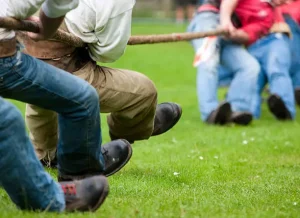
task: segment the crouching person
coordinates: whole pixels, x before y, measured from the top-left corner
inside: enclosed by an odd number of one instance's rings
[[[181,116],[181,108],[178,104],[168,102],[157,104],[157,91],[155,85],[149,78],[142,74],[134,71],[123,69],[114,69],[97,65],[97,62],[113,62],[120,58],[124,52],[131,34],[131,27],[132,11],[135,4],[135,0],[112,0],[108,3],[104,0],[88,0],[80,2],[78,7],[67,14],[65,20],[60,29],[64,31],[69,32],[82,39],[86,44],[86,48],[79,48],[57,41],[43,41],[35,42],[29,39],[23,34],[19,36],[19,40],[24,44],[26,48],[24,52],[42,60],[50,64],[67,71],[75,76],[85,80],[95,88],[99,96],[100,113],[109,113],[107,120],[109,128],[109,133],[112,140],[124,138],[132,143],[138,140],[145,140],[152,136],[163,134],[173,127],[179,120]],[[50,166],[55,165],[56,147],[58,139],[57,116],[55,112],[46,110],[33,104],[28,104],[26,110],[26,122],[30,131],[30,137],[35,147],[38,157],[45,163]]]
[[[61,84],[59,78],[53,82],[53,78],[47,77],[46,73],[53,73],[65,82],[73,82],[85,91],[90,93],[88,86],[64,77],[64,73],[59,72],[55,69],[29,56],[24,56],[18,50],[14,31],[0,29],[0,96],[36,103],[49,109],[55,108],[64,116],[61,121],[62,126],[60,146],[61,151],[69,146],[69,155],[74,155],[78,158],[76,161],[68,160],[68,155],[60,155],[60,170],[83,173],[83,169],[91,169],[90,162],[92,162],[95,176],[85,174],[81,180],[57,183],[44,170],[34,152],[33,146],[28,138],[21,113],[10,103],[0,97],[0,185],[8,194],[11,199],[20,209],[58,212],[67,211],[94,211],[98,209],[105,199],[108,193],[108,185],[106,177],[99,174],[104,165],[100,161],[100,143],[95,136],[99,136],[99,129],[95,129],[95,135],[90,131],[88,136],[94,136],[95,143],[83,136],[86,146],[80,142],[82,135],[76,136],[77,141],[71,140],[75,136],[69,137],[65,129],[71,130],[77,128],[76,123],[81,123],[81,128],[88,128],[89,122],[87,116],[81,116],[76,112],[77,108],[81,103],[72,104],[72,100],[76,101],[75,97],[69,100],[65,99],[62,90],[68,93],[73,91]],[[61,22],[65,13],[77,6],[78,0],[52,1],[48,0],[44,1],[31,0],[23,1],[12,0],[2,1],[0,16],[11,16],[23,19],[29,16],[42,5],[40,16],[41,20],[41,33],[32,35],[35,39],[48,38],[52,36]],[[100,109],[95,108],[90,104],[85,108],[92,109],[97,115]],[[83,147],[81,157],[78,153],[79,147]],[[82,114],[86,113],[85,109],[79,108]],[[73,163],[78,169],[70,167]],[[95,122],[98,128],[100,122]],[[87,159],[85,163],[82,158]],[[88,156],[85,152],[90,152]]]
[[[258,81],[258,88],[257,97],[254,103],[255,112],[254,114],[256,118],[260,117],[261,100],[260,96],[266,84],[269,83],[270,92],[271,94],[268,99],[267,102],[269,109],[274,116],[279,120],[292,120],[295,116],[295,101],[292,82],[290,75],[291,60],[290,37],[290,27],[285,23],[280,9],[278,6],[275,11],[275,22],[270,30],[270,34],[262,38],[248,48],[249,52],[261,63],[261,70]]]
[[[189,27],[189,32],[196,32],[212,30],[216,29],[220,24],[223,29],[227,29],[229,33],[226,38],[219,37],[215,38],[211,37],[202,39],[193,40],[192,44],[196,52],[197,80],[197,89],[198,99],[202,120],[208,123],[221,125],[232,122],[243,125],[247,125],[251,122],[255,111],[252,106],[256,91],[257,85],[257,78],[260,71],[260,66],[257,60],[249,53],[245,47],[253,43],[262,35],[267,34],[273,22],[273,8],[269,3],[256,0],[238,1],[240,0],[205,0],[203,4],[199,8],[197,14],[192,21]],[[218,68],[220,63],[229,72],[233,74],[233,78],[228,91],[226,102],[219,104],[217,99],[218,77]],[[209,48],[210,55],[206,53],[204,48]],[[202,57],[202,61],[197,62],[199,57]]]
[[[290,40],[290,44],[292,55],[291,67],[290,72],[292,79],[293,86],[295,94],[295,99],[298,106],[300,106],[300,25],[300,9],[299,11],[300,5],[300,1],[298,0],[294,0],[296,1],[289,1],[285,4],[280,7],[284,16],[285,20],[285,21],[289,26],[291,30],[292,34],[292,36]]]

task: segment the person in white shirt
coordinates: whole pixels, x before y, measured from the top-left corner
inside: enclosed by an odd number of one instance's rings
[[[19,39],[24,44],[26,48],[24,52],[46,61],[48,63],[65,70],[87,81],[95,87],[100,97],[99,101],[101,113],[110,113],[107,118],[109,128],[109,132],[111,139],[123,138],[131,142],[147,139],[152,136],[158,135],[164,133],[173,127],[179,121],[181,114],[181,107],[174,103],[167,103],[157,104],[157,91],[152,81],[144,75],[130,70],[120,69],[115,69],[99,66],[96,62],[106,63],[115,61],[120,58],[123,54],[131,34],[131,29],[132,11],[135,4],[135,0],[80,0],[77,8],[67,14],[61,29],[71,33],[80,38],[86,43],[86,48],[80,49],[55,41],[34,42],[21,35]],[[55,160],[56,146],[58,138],[57,129],[57,115],[53,112],[44,109],[28,103],[26,113],[26,121],[30,131],[30,136],[36,150],[38,156],[47,166],[55,165]]]
[[[0,186],[4,188],[12,200],[19,208],[28,210],[67,211],[94,211],[100,207],[108,193],[108,184],[105,176],[111,175],[123,167],[131,157],[131,146],[126,140],[117,140],[101,146],[101,132],[100,125],[98,95],[94,88],[86,82],[63,71],[25,54],[21,53],[13,30],[0,29],[0,167]],[[28,138],[22,116],[18,110],[10,103],[2,98],[9,98],[37,105],[43,108],[56,111],[59,115],[59,134],[58,151],[59,181],[68,180],[70,181],[57,183],[44,170],[34,151],[33,146]],[[0,16],[5,17],[10,16],[19,19],[26,19],[41,7],[39,24],[41,30],[39,34],[28,34],[35,40],[46,39],[52,36],[63,20],[65,13],[77,7],[79,0],[0,0]]]

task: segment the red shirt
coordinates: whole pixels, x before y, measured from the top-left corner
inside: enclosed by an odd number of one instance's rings
[[[300,24],[300,0],[296,0],[298,1],[295,1],[291,3],[280,6],[281,10],[283,14],[287,14],[290,15],[293,20],[299,24]]]
[[[265,2],[261,2],[261,0],[239,0],[239,1],[234,12],[237,16],[241,24],[240,29],[246,32],[249,36],[249,40],[248,45],[254,42],[263,36],[268,34],[269,30],[272,26],[274,22],[274,9],[269,3]],[[213,10],[208,8],[212,6],[212,5],[205,4],[199,7],[198,11],[214,11],[219,9],[216,6]]]
[[[282,11],[281,7],[276,7],[274,11],[274,23],[283,23],[285,22]]]

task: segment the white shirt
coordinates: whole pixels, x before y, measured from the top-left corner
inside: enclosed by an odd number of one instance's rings
[[[93,60],[100,62],[113,62],[122,56],[125,50],[126,46],[131,34],[131,27],[132,11],[135,4],[135,0],[79,0],[79,6],[75,9],[69,12],[65,17],[65,21],[69,31],[80,38],[88,44],[90,56]]]
[[[32,15],[42,6],[43,11],[47,17],[54,18],[60,17],[64,15],[69,11],[77,7],[80,0],[0,0],[0,17],[14,17],[18,19],[24,19]],[[0,28],[0,39],[8,39],[14,37],[15,35],[14,31],[10,31],[5,29]]]

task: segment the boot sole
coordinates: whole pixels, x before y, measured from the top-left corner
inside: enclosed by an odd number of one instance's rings
[[[102,178],[100,179],[102,179],[104,184],[104,188],[103,192],[99,198],[99,199],[95,206],[91,208],[91,210],[89,211],[94,212],[102,205],[109,193],[109,185],[106,177],[102,176]]]
[[[125,142],[128,146],[129,150],[127,158],[125,160],[122,165],[121,165],[113,171],[108,174],[103,174],[107,177],[108,177],[116,173],[124,167],[128,162],[131,159],[132,155],[132,147],[130,143],[128,143],[128,141],[120,139],[121,140]]]
[[[271,95],[268,99],[268,101],[267,101],[269,109],[274,116],[279,120],[291,120],[291,116],[289,111],[287,109],[282,99],[275,95]]]
[[[240,125],[249,125],[249,124],[252,120],[253,118],[251,114],[240,114],[242,115],[232,118],[232,122],[237,124]]]

